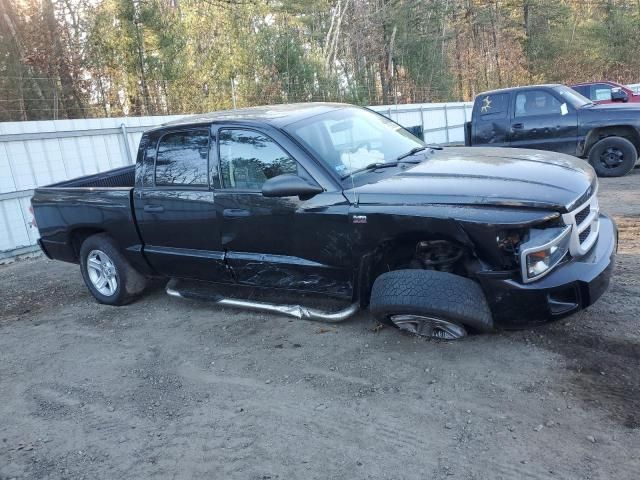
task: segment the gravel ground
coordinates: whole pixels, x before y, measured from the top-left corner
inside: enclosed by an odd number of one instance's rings
[[[388,328],[377,331],[365,313],[337,327],[273,316],[217,308],[210,305],[172,298],[157,290],[129,307],[115,308],[95,304],[83,284],[77,266],[39,258],[0,267],[0,478],[69,479],[213,478],[254,479],[410,479],[638,479],[640,474],[640,292],[640,169],[621,179],[603,179],[600,193],[602,209],[616,216],[620,229],[620,248],[614,281],[608,293],[592,307],[567,319],[532,330],[473,337],[450,343],[418,339]]]

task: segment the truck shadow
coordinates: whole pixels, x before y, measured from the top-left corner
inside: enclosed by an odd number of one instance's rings
[[[544,336],[544,342],[541,346],[565,357],[569,383],[563,387],[570,396],[580,400],[587,409],[603,410],[613,421],[631,429],[640,429],[640,329],[637,322],[640,308],[640,284],[637,280],[637,272],[640,265],[640,254],[618,254],[618,262],[610,290],[593,306],[569,319],[556,322],[540,329]]]

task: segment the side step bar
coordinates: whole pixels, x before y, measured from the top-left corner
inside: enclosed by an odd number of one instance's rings
[[[166,293],[171,296],[192,299],[209,301],[223,306],[243,308],[255,311],[278,313],[300,319],[317,321],[331,323],[338,323],[346,320],[359,311],[359,304],[356,302],[341,310],[334,312],[328,312],[299,305],[282,305],[270,303],[238,299],[228,298],[216,294],[186,289],[182,291],[179,287],[179,281],[175,279],[171,279],[166,286]]]

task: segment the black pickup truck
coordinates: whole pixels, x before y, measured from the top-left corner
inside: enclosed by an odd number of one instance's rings
[[[50,258],[79,263],[86,285],[99,302],[120,306],[138,297],[152,278],[171,278],[166,291],[177,296],[215,299],[218,303],[274,311],[309,319],[340,321],[367,306],[377,319],[419,335],[458,339],[469,331],[487,332],[502,326],[519,327],[561,317],[592,304],[607,288],[617,246],[617,231],[614,222],[598,210],[596,174],[587,163],[570,156],[546,152],[492,148],[477,149],[429,147],[395,123],[370,110],[339,104],[301,104],[236,110],[192,117],[146,132],[141,139],[136,165],[36,189],[32,202],[42,250]],[[225,297],[214,292],[220,284],[268,290],[277,301],[261,302]],[[341,303],[334,311],[287,302],[303,293],[316,293]]]
[[[472,121],[465,124],[465,145],[470,146],[502,146],[555,151],[587,159],[599,176],[613,177],[625,175],[635,166],[640,148],[640,104],[596,104],[576,91],[563,85],[537,85],[504,89],[482,93],[475,98],[472,114]]]

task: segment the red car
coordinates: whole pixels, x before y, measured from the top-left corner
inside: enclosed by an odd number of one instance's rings
[[[614,82],[606,81],[600,82],[591,82],[572,85],[572,88],[591,100],[595,103],[606,103],[623,102],[640,103],[640,94],[637,94],[627,87]]]

